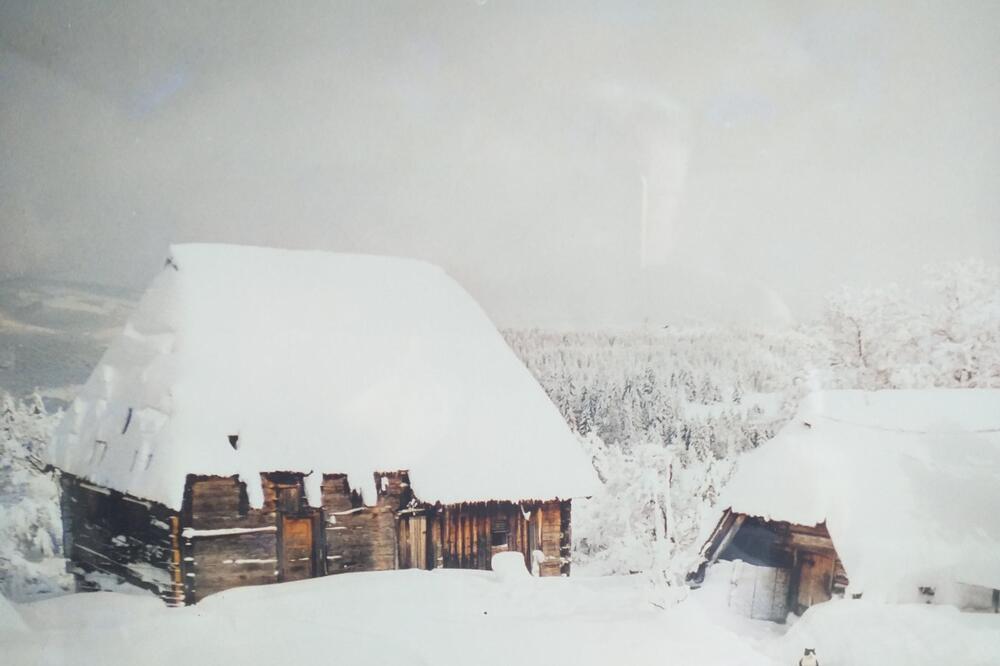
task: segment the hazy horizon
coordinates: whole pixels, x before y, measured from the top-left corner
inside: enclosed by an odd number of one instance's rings
[[[768,1],[707,6],[698,3],[455,3],[296,5],[125,2],[83,6],[68,1],[36,5],[0,1],[0,276],[45,276],[141,289],[159,269],[170,242],[225,242],[418,257],[439,264],[466,286],[499,326],[598,327],[693,318],[786,321],[815,315],[824,295],[842,284],[913,283],[924,265],[975,257],[1000,264],[1000,5],[985,3],[822,3],[806,7]]]

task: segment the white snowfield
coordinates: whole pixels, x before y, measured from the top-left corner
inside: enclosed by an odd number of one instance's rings
[[[167,263],[68,411],[47,452],[50,464],[91,481],[180,509],[186,474],[237,475],[246,482],[252,505],[261,506],[260,471],[313,472],[306,477],[308,501],[317,506],[322,473],[344,473],[370,504],[376,498],[373,472],[409,469],[416,496],[430,502],[572,498],[591,495],[598,483],[595,472],[559,413],[471,296],[439,268],[416,260],[236,246],[199,244],[172,246]],[[230,436],[239,436],[234,450]]]
[[[196,606],[170,609],[148,594],[95,593],[70,595],[4,609],[0,599],[0,642],[3,663],[30,665],[98,664],[102,666],[234,664],[265,665],[288,663],[290,658],[306,663],[342,663],[354,666],[414,665],[539,666],[664,666],[794,666],[805,647],[815,647],[824,666],[994,666],[1000,638],[1000,616],[922,605],[882,605],[864,601],[829,602],[812,608],[786,633],[787,626],[735,617],[704,588],[678,605],[659,610],[645,599],[646,579],[640,576],[541,579],[504,572],[450,570],[354,573],[271,586],[236,588],[209,597]]]
[[[850,579],[849,593],[863,593],[866,600],[916,601],[919,585],[936,588],[936,601],[960,603],[968,585],[1000,589],[1000,389],[943,389],[882,391],[830,391],[813,394],[802,404],[796,417],[772,440],[743,457],[719,504],[741,513],[811,526],[825,521]]]

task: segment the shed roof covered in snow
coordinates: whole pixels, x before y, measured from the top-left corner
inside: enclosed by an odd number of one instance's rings
[[[937,390],[835,391],[815,393],[806,399],[793,419],[774,439],[743,457],[720,502],[734,512],[802,525],[814,525],[824,521],[851,582],[851,591],[893,600],[900,589],[958,582],[1000,589],[1000,445],[1000,389],[941,389]]]
[[[101,485],[180,508],[186,474],[241,475],[253,503],[260,504],[259,472],[284,471],[314,472],[306,480],[311,503],[317,504],[322,473],[345,473],[369,502],[375,498],[373,472],[409,469],[415,493],[425,502],[572,498],[592,493],[596,474],[559,413],[471,296],[439,268],[416,260],[249,247],[199,244],[176,246],[124,329],[92,374],[59,427],[47,455],[52,465]]]

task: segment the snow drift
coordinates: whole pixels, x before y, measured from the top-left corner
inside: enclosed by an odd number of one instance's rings
[[[252,505],[261,505],[260,471],[308,471],[307,492],[315,505],[322,473],[346,473],[368,502],[374,501],[373,472],[408,469],[419,499],[444,502],[568,498],[590,494],[597,482],[595,473],[559,413],[469,294],[437,267],[419,261],[382,257],[203,244],[174,246],[165,265],[67,413],[47,453],[50,464],[101,485],[180,508],[186,474],[239,475],[246,482]]]

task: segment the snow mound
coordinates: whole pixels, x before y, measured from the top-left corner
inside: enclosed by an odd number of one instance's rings
[[[180,508],[186,474],[239,475],[247,484],[252,504],[261,505],[260,471],[313,471],[307,491],[316,505],[321,473],[344,473],[370,504],[375,499],[373,472],[408,469],[419,499],[446,503],[493,499],[521,500],[581,497],[590,494],[598,483],[595,473],[559,413],[474,300],[441,269],[422,262],[395,258],[203,244],[174,246],[165,265],[67,413],[49,448],[49,463],[99,484]]]
[[[821,665],[882,666],[900,664],[908,666],[990,666],[997,663],[997,651],[1000,644],[1000,621],[995,615],[962,613],[951,607],[913,604],[905,605],[886,605],[856,600],[842,600],[820,604],[809,609],[777,644],[776,655],[780,663],[795,664],[806,647],[815,648]]]
[[[492,556],[491,563],[491,568],[496,579],[502,582],[517,582],[530,579],[531,575],[526,566],[523,554],[516,552],[501,552]]]
[[[912,391],[829,391],[808,397],[793,420],[774,439],[743,457],[719,504],[740,513],[809,526],[825,521],[851,582],[849,593],[863,592],[866,598],[913,602],[919,586],[936,587],[939,597],[947,600],[959,584],[1000,589],[1000,512],[991,509],[1000,506],[1000,389],[943,389]]]

